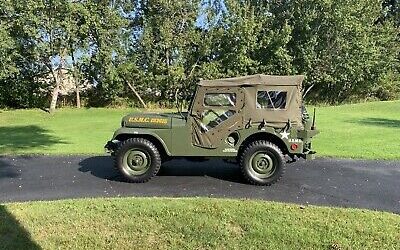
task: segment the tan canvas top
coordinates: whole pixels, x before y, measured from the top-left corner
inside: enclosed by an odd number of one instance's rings
[[[282,86],[301,86],[302,80],[303,82],[304,77],[303,75],[283,76],[257,74],[257,75],[242,76],[240,77],[211,80],[200,80],[199,85],[208,87],[217,86],[228,86],[226,87],[232,86],[255,85],[259,85]]]

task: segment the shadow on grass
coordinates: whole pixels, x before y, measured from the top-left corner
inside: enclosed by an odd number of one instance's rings
[[[241,183],[245,183],[241,175],[239,167],[235,165],[229,164],[219,160],[211,160],[203,162],[192,162],[184,160],[173,160],[163,164],[157,176],[174,176],[178,177],[193,176],[206,176],[226,181]],[[113,181],[122,182],[126,182],[119,172],[113,166],[113,161],[111,157],[105,156],[96,156],[94,157],[86,158],[79,163],[80,166],[79,171],[84,172],[89,172],[96,177]]]
[[[51,131],[35,125],[29,125],[25,126],[14,126],[0,127],[0,153],[4,152],[9,153],[17,153],[22,150],[32,149],[37,148],[44,148],[56,144],[66,144],[66,142],[57,137],[50,134]]]
[[[400,120],[393,119],[379,118],[366,118],[359,120],[355,120],[349,121],[352,123],[356,123],[362,125],[372,125],[381,127],[392,128],[400,128]]]
[[[42,249],[39,245],[33,241],[30,235],[19,223],[13,215],[9,213],[4,205],[0,205],[0,249],[33,249],[31,250]]]

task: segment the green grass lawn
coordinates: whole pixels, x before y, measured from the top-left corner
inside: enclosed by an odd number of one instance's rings
[[[112,135],[115,129],[119,127],[120,121],[122,116],[132,111],[128,109],[118,109],[93,108],[89,109],[66,109],[58,110],[54,115],[50,115],[40,110],[26,110],[0,111],[0,154],[101,154],[105,143]],[[390,102],[375,102],[327,107],[321,107],[317,109],[317,127],[322,131],[315,139],[314,147],[319,156],[331,156],[349,158],[382,159],[400,159],[400,100]]]
[[[20,110],[4,111],[0,113],[0,154],[60,154],[64,155],[69,154],[100,154],[104,153],[104,145],[111,137],[114,131],[119,127],[122,116],[133,111],[132,109],[81,108],[83,109],[67,109],[57,110],[55,114],[51,115],[41,110]]]
[[[260,201],[240,200],[228,200],[201,198],[179,199],[153,198],[122,198],[118,199],[91,199],[44,202],[19,203],[0,205],[0,248],[11,249],[141,249],[400,249],[400,215],[364,210],[319,207],[294,205]]]
[[[390,102],[376,102],[317,108],[317,125],[321,132],[315,139],[314,147],[321,156],[330,156],[350,158],[383,159],[400,159],[400,101],[394,101]]]

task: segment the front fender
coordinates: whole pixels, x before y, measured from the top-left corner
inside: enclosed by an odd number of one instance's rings
[[[164,140],[156,133],[147,129],[139,128],[135,128],[121,127],[114,132],[112,139],[112,141],[120,141],[124,140],[128,138],[137,137],[151,138],[159,142],[161,146],[162,146],[166,153],[166,154],[170,156],[171,154]]]

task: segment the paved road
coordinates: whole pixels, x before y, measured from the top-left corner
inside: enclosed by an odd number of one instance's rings
[[[147,183],[141,184],[125,183],[112,166],[112,160],[106,156],[82,157],[34,157],[0,157],[0,202],[36,200],[47,200],[82,197],[154,196],[182,197],[195,196],[242,198],[260,199],[295,203],[376,209],[400,213],[400,162],[390,161],[365,161],[326,159],[319,159],[308,162],[302,161],[289,165],[283,179],[272,187],[259,187],[243,183],[238,166],[215,160],[199,163],[195,163],[179,160],[168,162],[162,169],[159,175]]]

